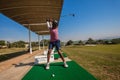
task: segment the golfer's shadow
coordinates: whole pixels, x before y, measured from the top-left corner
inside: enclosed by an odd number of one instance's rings
[[[21,63],[23,62],[16,64],[11,64],[14,65],[16,67],[28,66],[33,66],[34,64],[34,62],[26,63]]]

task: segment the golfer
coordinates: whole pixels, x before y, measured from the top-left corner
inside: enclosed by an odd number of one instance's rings
[[[50,19],[48,20],[47,21],[47,25],[50,31],[50,41],[48,49],[50,49],[48,51],[47,58],[47,62],[46,69],[49,69],[50,67],[50,62],[49,64],[50,57],[53,47],[55,47],[62,60],[64,63],[64,67],[68,67],[68,66],[61,52],[60,51],[60,40],[58,38],[58,24],[57,20]]]

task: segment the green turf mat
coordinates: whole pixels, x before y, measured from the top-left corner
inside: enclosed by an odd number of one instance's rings
[[[54,59],[56,59],[60,58],[59,54],[57,53],[58,54],[54,54]],[[64,53],[62,53],[63,57],[67,57],[68,56]]]
[[[54,52],[58,52],[56,49]]]
[[[93,77],[95,76],[93,76],[80,66],[75,62],[74,61],[71,61],[67,62],[69,66],[68,68],[64,68],[63,65],[63,63],[62,62],[49,64],[51,65],[49,70],[45,70],[45,66],[44,64],[38,65],[33,66],[31,70],[21,79],[24,80],[97,80],[97,79]],[[52,75],[53,74],[56,76],[52,77]]]

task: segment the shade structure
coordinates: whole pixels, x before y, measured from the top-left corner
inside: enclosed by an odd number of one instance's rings
[[[49,34],[49,32],[46,24],[44,23],[46,23],[46,19],[51,18],[55,19],[59,21],[62,8],[63,2],[63,0],[0,0],[0,13],[4,14],[5,15],[15,21],[21,24],[32,31],[36,33],[42,35],[40,34],[46,35],[44,34]]]

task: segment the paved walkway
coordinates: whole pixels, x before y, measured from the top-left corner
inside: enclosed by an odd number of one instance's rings
[[[0,80],[21,80],[21,79],[31,68],[34,63],[34,56],[36,55],[40,55],[41,53],[41,51],[36,51],[34,52],[33,53],[33,54],[28,53],[18,57],[5,61],[0,63]]]

